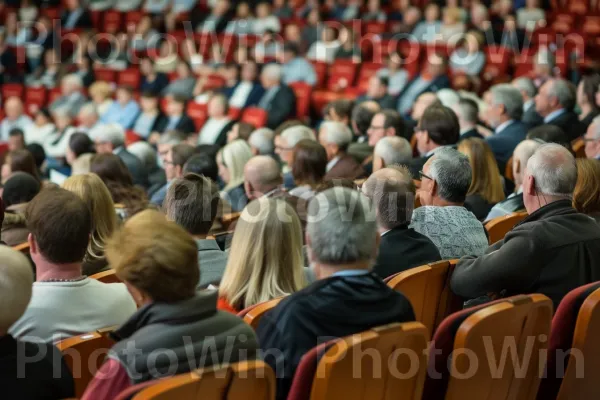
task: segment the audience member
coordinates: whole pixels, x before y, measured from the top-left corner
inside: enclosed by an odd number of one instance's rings
[[[195,154],[188,160],[184,166],[184,174],[192,173],[206,177],[217,183],[219,179],[218,166],[216,159],[216,153],[211,153],[203,151]]]
[[[369,145],[375,147],[380,140],[385,137],[390,137],[399,136],[410,140],[412,133],[406,132],[406,128],[402,118],[395,110],[382,110],[373,116],[369,127],[367,131]]]
[[[542,124],[528,131],[526,138],[532,140],[540,141],[544,143],[555,143],[559,144],[568,149],[571,150],[571,142],[567,136],[563,129],[555,125],[547,124]]]
[[[248,143],[252,151],[253,155],[269,155],[273,156],[275,147],[274,142],[274,134],[272,130],[268,128],[260,128],[253,131],[248,139]]]
[[[56,129],[55,125],[53,123],[52,117],[47,109],[43,108],[34,113],[34,119],[32,124],[24,130],[25,140],[26,144],[30,144],[35,143],[43,145],[45,142]]]
[[[342,25],[339,30],[338,37],[338,41],[340,45],[337,49],[334,54],[334,60],[347,60],[351,61],[355,63],[360,63],[362,58],[361,52],[361,48],[357,45],[358,37],[357,33],[349,27]]]
[[[135,304],[124,284],[105,284],[82,275],[82,263],[87,250],[92,230],[92,218],[87,205],[76,195],[64,189],[52,188],[43,190],[29,204],[26,211],[27,228],[31,232],[28,239],[31,257],[36,267],[36,281],[33,285],[32,298],[24,314],[9,330],[14,337],[34,337],[46,343],[124,323],[135,311]]]
[[[439,250],[442,259],[448,259],[459,258],[465,255],[482,255],[489,244],[484,227],[471,212],[464,207],[464,203],[471,184],[472,172],[468,157],[449,147],[438,149],[433,156],[427,160],[420,175],[421,185],[418,195],[422,206],[414,210],[410,227],[431,239]]]
[[[418,23],[412,32],[413,37],[418,41],[422,43],[430,43],[435,41],[441,32],[440,10],[439,5],[430,2],[425,9],[424,14],[424,21]]]
[[[398,96],[402,91],[408,82],[409,76],[408,72],[402,67],[403,61],[399,54],[392,53],[387,56],[385,66],[377,71],[378,76],[388,79],[388,94],[392,96]]]
[[[474,101],[470,99],[465,98],[460,100],[457,104],[452,107],[452,109],[457,116],[460,128],[460,135],[459,142],[469,138],[483,138],[483,136],[479,133],[477,129],[479,110],[478,104]]]
[[[464,154],[468,157],[472,172],[472,181],[464,203],[465,208],[470,211],[480,220],[484,220],[491,210],[493,206],[505,199],[503,187],[502,179],[492,152],[488,144],[483,139],[475,138],[469,138],[460,142],[458,146],[458,151]]]
[[[25,142],[24,133],[21,129],[17,128],[12,128],[9,133],[8,144],[8,150],[10,151],[21,150],[25,149],[26,145]]]
[[[166,183],[166,177],[165,170],[158,166],[158,162],[157,152],[152,145],[145,141],[139,141],[129,145],[127,148],[128,151],[139,159],[147,172],[148,190],[148,195],[151,196]]]
[[[46,138],[43,143],[44,149],[48,157],[57,160],[63,160],[66,156],[66,152],[70,138],[76,131],[72,125],[73,119],[65,109],[58,109],[52,113],[55,124],[55,130],[48,136]]]
[[[512,85],[520,91],[523,99],[523,113],[521,121],[530,128],[535,127],[544,123],[543,118],[537,113],[536,109],[535,98],[537,94],[537,88],[531,79],[527,77],[520,77],[512,81]]]
[[[293,162],[293,154],[295,146],[302,140],[309,140],[316,141],[315,135],[312,129],[304,125],[300,124],[298,125],[290,126],[282,131],[279,136],[275,131],[274,147],[275,145],[275,154],[280,157],[281,161],[284,163],[283,173],[284,171],[284,184],[287,189],[291,189],[295,186],[291,170]]]
[[[2,228],[1,235],[2,241],[9,246],[15,246],[27,242],[29,232],[26,221],[25,215],[25,211],[29,203],[39,192],[41,188],[40,182],[31,175],[24,172],[15,172],[4,184],[2,198],[4,205],[4,219],[1,224]]]
[[[595,74],[593,75],[587,75],[582,78],[577,86],[576,99],[577,99],[576,103],[580,110],[579,118],[580,120],[582,132],[585,132],[594,119],[600,114],[600,109],[596,101],[598,89],[600,88],[600,75]]]
[[[579,212],[587,215],[593,218],[596,222],[600,222],[600,161],[594,159],[576,158],[577,170],[577,181],[573,195],[573,207]],[[1,237],[4,239],[4,235]]]
[[[355,103],[351,100],[343,99],[339,99],[330,102],[326,105],[323,114],[325,120],[340,122],[346,125],[350,126],[352,111]]]
[[[600,159],[600,117],[596,117],[589,126],[586,133],[584,137],[585,145],[585,153],[587,158]]]
[[[378,141],[375,147],[373,156],[372,171],[376,172],[384,168],[396,165],[401,165],[408,166],[412,158],[412,149],[410,143],[405,139],[401,137],[391,136],[387,136]]]
[[[156,96],[164,90],[169,85],[169,78],[165,73],[157,71],[157,69],[150,58],[145,57],[140,60],[139,66],[141,77],[140,88],[142,92],[151,93]]]
[[[325,179],[328,160],[327,151],[322,145],[309,139],[303,139],[296,144],[293,149],[291,165],[291,172],[295,186],[289,193],[294,196],[307,200],[313,197],[316,192],[316,187]]]
[[[72,117],[74,117],[78,114],[79,110],[86,102],[83,92],[83,83],[81,78],[75,74],[71,74],[64,77],[61,82],[61,96],[59,97],[50,104],[49,108],[51,112],[62,110]]]
[[[564,79],[557,78],[555,79],[550,79],[543,84],[535,98],[536,110],[543,118],[544,123],[558,126],[566,133],[571,141],[585,134],[584,129],[577,116],[573,111],[574,106],[576,105],[575,90],[572,84]]]
[[[258,66],[255,61],[249,60],[241,66],[241,79],[230,89],[225,91],[230,106],[235,108],[242,109],[246,107],[257,105],[264,94],[264,89],[257,80],[258,74]]]
[[[391,96],[388,92],[388,87],[389,83],[388,78],[382,77],[378,75],[373,75],[369,80],[366,94],[362,96],[357,99],[358,102],[367,101],[374,101],[383,109],[395,109],[395,98]]]
[[[61,16],[61,24],[63,28],[68,30],[79,29],[88,29],[92,28],[92,20],[89,12],[85,9],[83,4],[81,4],[80,0],[65,0],[65,9]]]
[[[483,70],[486,64],[486,58],[485,54],[482,50],[482,46],[485,40],[478,31],[470,31],[459,41],[458,41],[456,50],[451,54],[449,63],[453,73],[458,74],[462,73],[472,77],[478,77]]]
[[[306,58],[312,61],[331,63],[334,61],[336,53],[342,44],[339,41],[336,37],[336,33],[331,26],[325,25],[321,25],[319,28],[320,37],[315,42],[311,44],[307,51]]]
[[[198,249],[198,259],[200,274],[198,287],[205,287],[210,284],[219,285],[227,263],[228,254],[221,250],[215,239],[209,239],[208,236],[216,218],[220,200],[218,188],[216,183],[205,177],[191,173],[187,173],[182,177],[174,180],[169,187],[164,205],[164,210],[168,219],[175,222],[193,236]]]
[[[495,157],[500,171],[504,171],[507,163],[517,145],[524,140],[527,132],[527,126],[520,121],[523,113],[523,104],[521,95],[517,89],[508,84],[500,84],[492,87],[491,90],[490,102],[486,111],[489,124],[494,130],[494,134],[486,139]]]
[[[183,168],[186,162],[191,158],[195,151],[194,147],[184,143],[180,143],[172,147],[163,158],[163,164],[167,181],[163,187],[156,191],[150,199],[150,203],[160,207],[162,206],[167,194],[168,188],[175,179],[183,177]]]
[[[450,87],[450,82],[446,73],[447,61],[444,57],[437,54],[433,54],[428,58],[426,66],[423,72],[418,75],[406,85],[400,94],[397,109],[401,115],[409,115],[409,112],[418,97],[425,92],[435,92],[440,89]]]
[[[66,161],[73,169],[73,165],[79,161],[77,161],[80,157],[89,158],[91,154],[95,153],[95,147],[94,143],[85,133],[81,133],[77,132],[72,135],[69,140],[69,144],[66,153]]]
[[[260,79],[262,85],[266,91],[258,103],[258,107],[263,109],[268,112],[267,127],[274,129],[283,122],[295,114],[296,104],[296,100],[295,95],[291,88],[281,82],[282,78],[282,67],[276,64],[268,64],[262,70]]]
[[[546,144],[538,148],[528,161],[523,186],[524,202],[529,215],[501,240],[489,247],[483,255],[468,254],[459,261],[452,275],[451,290],[464,298],[475,298],[492,293],[503,297],[520,294],[540,293],[549,297],[557,307],[562,298],[570,291],[580,286],[600,280],[600,255],[596,250],[600,243],[600,231],[596,222],[587,216],[579,213],[572,207],[572,198],[577,179],[577,168],[574,158],[568,150],[558,144]]]
[[[255,127],[250,123],[239,121],[241,122],[236,122],[232,125],[230,130],[227,133],[227,144],[237,139],[241,139],[248,142],[250,136],[253,131],[255,131]],[[263,129],[268,129],[267,127]]]
[[[296,213],[287,202],[275,199],[263,199],[250,202],[237,222],[231,246],[229,258],[219,290],[219,299],[218,308],[235,314],[245,308],[296,292],[305,286],[305,276],[302,249],[302,230],[300,221]]]
[[[5,116],[0,124],[0,140],[5,142],[9,140],[9,135],[10,131],[16,128],[26,132],[33,124],[31,119],[25,114],[23,104],[20,98],[16,97],[10,97],[5,100],[4,108]]]
[[[375,214],[368,201],[361,193],[345,188],[333,188],[318,194],[309,205],[309,215],[316,217],[309,219],[306,236],[308,257],[318,281],[298,292],[286,297],[270,312],[261,319],[257,333],[262,350],[278,349],[277,355],[271,352],[265,353],[265,360],[272,368],[277,369],[277,399],[286,399],[294,373],[303,355],[318,345],[322,338],[344,337],[375,327],[395,322],[413,321],[415,316],[409,301],[400,293],[386,286],[380,278],[369,270],[376,257],[379,242]],[[355,205],[348,214],[348,204]]]
[[[0,373],[2,377],[4,393],[30,399],[40,399],[44,398],[53,399],[70,398],[75,396],[74,383],[72,375],[59,350],[51,344],[25,341],[16,339],[8,332],[13,324],[22,317],[32,297],[32,285],[34,285],[34,277],[30,264],[25,256],[7,246],[0,246],[0,256],[3,260],[0,272],[0,287],[1,303],[7,305],[3,310],[0,325],[2,351],[0,357]]]
[[[451,109],[440,105],[433,105],[426,109],[415,130],[416,144],[420,157],[412,160],[409,166],[410,171],[413,177],[418,177],[425,164],[440,148],[456,144],[459,141],[460,129],[457,117]]]
[[[141,111],[138,115],[132,128],[133,132],[139,136],[148,139],[152,133],[163,132],[168,122],[167,118],[161,110],[159,106],[158,96],[152,92],[143,92],[140,98]]]
[[[80,108],[77,118],[79,124],[76,131],[84,133],[88,133],[94,129],[99,126],[99,116],[94,105],[89,103]]]
[[[129,320],[113,333],[113,337],[118,341],[109,351],[105,362],[87,388],[82,399],[103,398],[114,398],[123,391],[136,384],[209,366],[255,359],[257,344],[255,335],[251,328],[240,319],[216,309],[217,291],[197,291],[200,274],[198,268],[198,249],[193,239],[185,230],[155,211],[147,210],[127,221],[121,230],[111,238],[107,244],[106,254],[117,275],[127,286],[140,308]],[[153,359],[157,347],[175,355],[176,359],[171,358]],[[208,344],[218,355],[227,355],[227,360],[222,357],[206,357],[205,349]],[[136,351],[133,355],[128,349],[135,345]]]
[[[360,164],[353,157],[347,153],[348,146],[352,141],[352,134],[349,128],[340,122],[326,121],[320,125],[319,132],[319,142],[325,149],[327,153],[327,161],[325,179],[356,179],[364,176],[364,171]]]
[[[189,100],[193,98],[193,92],[196,81],[196,77],[192,71],[190,65],[184,61],[178,61],[176,69],[176,78],[173,80],[162,90],[161,95],[166,96],[177,96]]]
[[[436,93],[430,92],[425,92],[418,96],[414,104],[410,113],[410,119],[409,123],[412,122],[413,126],[412,125],[413,130],[421,119],[426,109],[433,105],[443,105],[438,97]],[[408,132],[413,134],[412,130]]]
[[[229,108],[226,97],[222,94],[218,94],[211,98],[208,104],[208,119],[204,124],[200,130],[198,140],[198,144],[216,144],[223,147],[227,142],[227,134],[234,124],[234,121],[228,117],[228,108]]]
[[[304,82],[312,86],[314,86],[317,82],[317,77],[313,65],[303,57],[300,56],[298,45],[294,43],[286,43],[284,46],[282,56],[280,60],[282,67],[282,82],[287,85],[296,82]]]
[[[125,86],[120,86],[116,92],[116,100],[106,111],[101,118],[101,122],[105,124],[118,124],[124,129],[131,129],[133,126],[140,112],[139,106],[133,97],[133,92],[132,88]]]
[[[186,102],[184,98],[177,96],[169,96],[168,99],[166,111],[168,121],[165,125],[162,133],[174,130],[181,132],[186,135],[188,135],[197,132],[194,122],[185,112]]]
[[[372,271],[381,277],[385,278],[414,267],[441,260],[440,252],[430,239],[409,227],[414,208],[415,196],[415,187],[411,175],[406,167],[392,167],[378,170],[373,173],[362,186],[362,192],[372,200],[376,211],[378,231],[381,237],[378,254]]]
[[[102,81],[97,81],[91,85],[88,90],[91,102],[96,108],[98,115],[101,116],[110,108],[114,101],[112,98],[113,94],[113,87],[109,83]]]
[[[247,143],[242,140],[237,140],[223,147],[217,155],[217,162],[219,170],[219,175],[226,185],[223,190],[225,199],[231,204],[233,211],[238,212],[243,210],[248,201],[244,188],[244,166],[252,157],[252,153]]]
[[[27,150],[17,150],[7,153],[4,159],[1,171],[1,177],[3,185],[15,172],[24,172],[30,175],[36,179],[36,181],[40,182],[33,155]]]

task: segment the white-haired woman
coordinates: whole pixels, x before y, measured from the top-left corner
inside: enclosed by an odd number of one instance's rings
[[[251,202],[246,208],[236,225],[227,265],[219,289],[218,309],[235,313],[253,305],[287,295],[302,289],[306,285],[302,252],[302,227],[298,216],[293,207],[283,200],[262,198]]]
[[[246,205],[248,201],[244,188],[244,166],[253,155],[249,145],[245,141],[238,139],[228,144],[218,152],[217,159],[219,175],[225,184],[224,190],[226,199],[231,204],[233,211],[241,211]]]

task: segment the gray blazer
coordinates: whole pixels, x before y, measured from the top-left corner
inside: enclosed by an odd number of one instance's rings
[[[197,288],[202,288],[212,283],[218,286],[223,275],[228,259],[228,253],[221,250],[215,239],[197,239],[196,241],[198,248],[198,258],[200,273],[200,281]]]

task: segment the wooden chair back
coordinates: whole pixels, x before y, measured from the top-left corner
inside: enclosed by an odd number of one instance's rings
[[[585,299],[578,313],[571,349],[567,366],[558,395],[557,400],[579,400],[597,398],[600,391],[600,343],[597,338],[600,331],[600,289],[597,289]]]
[[[284,297],[280,297],[272,300],[261,303],[250,309],[246,313],[242,319],[254,329],[257,330],[260,320],[264,315],[267,312],[274,308]]]
[[[485,224],[485,228],[488,232],[490,245],[495,243],[503,239],[508,232],[514,228],[514,226],[520,222],[528,216],[527,212],[516,212],[507,215],[492,219]]]
[[[106,335],[99,332],[92,332],[66,339],[61,341],[56,344],[57,348],[61,351],[62,355],[73,376],[75,383],[75,396],[78,398],[82,397],[87,386],[101,366],[109,349],[114,345],[114,341]]]
[[[116,275],[115,270],[111,269],[106,271],[100,272],[90,276],[91,279],[94,279],[104,283],[120,283],[121,281]]]
[[[576,139],[574,139],[571,143],[572,149],[574,153],[576,158],[586,158],[585,149],[585,142],[583,138],[584,137],[580,137]]]
[[[513,165],[513,157],[511,156],[507,162],[505,167],[504,176],[507,179],[514,182]]]
[[[206,368],[160,380],[154,384],[141,390],[132,400],[138,400],[209,399],[247,400],[245,399],[273,400],[275,396],[275,375],[271,368],[261,360],[255,360]]]
[[[230,231],[233,229],[230,229],[234,223],[238,220],[241,215],[241,212],[234,212],[232,213],[224,214],[221,218],[221,223],[223,227],[223,231]]]
[[[13,247],[14,250],[18,251],[27,256],[31,255],[30,254],[30,246],[28,242],[23,242],[25,243],[22,243]]]
[[[319,362],[312,386],[311,400],[321,400],[337,398],[350,400],[403,398],[404,399],[420,399],[426,373],[426,358],[425,351],[428,339],[427,329],[420,322],[396,323],[376,328],[338,340],[327,351]],[[397,349],[403,349],[398,354]]]

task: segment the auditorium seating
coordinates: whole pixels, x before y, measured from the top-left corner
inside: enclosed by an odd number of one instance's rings
[[[442,261],[410,269],[395,275],[386,279],[387,285],[407,297],[410,301],[418,321],[424,324],[428,331],[429,337],[431,337],[437,326],[448,315],[461,309],[463,301],[451,292],[449,285],[450,278],[456,264],[456,260],[451,261]]]
[[[247,399],[270,400],[275,399],[275,375],[271,368],[262,361],[247,361],[219,366],[210,367],[183,374],[170,378],[163,379],[151,384],[142,384],[143,389],[133,396],[133,400],[155,400],[180,399],[184,400],[201,398],[208,399],[245,400]]]
[[[283,298],[278,298],[272,300],[261,303],[241,311],[238,316],[243,318],[245,322],[249,324],[252,328],[257,329],[261,318],[269,311],[275,307]]]
[[[242,113],[240,121],[250,124],[257,128],[263,127],[266,125],[268,116],[267,112],[263,109],[256,107],[247,107]]]
[[[489,221],[485,224],[485,228],[489,235],[489,243],[493,244],[500,240],[502,240],[508,232],[514,228],[514,226],[520,222],[528,216],[527,212],[516,212],[508,215],[495,218]]]
[[[91,279],[95,279],[101,282],[106,283],[120,283],[121,281],[116,275],[115,271],[112,269],[106,271],[100,272],[90,276]]]
[[[28,242],[24,242],[26,243],[23,243],[13,247],[13,249],[14,249],[24,254],[24,255],[29,256],[30,252],[30,246]]]
[[[571,146],[576,158],[586,158],[585,149],[585,143],[584,139],[581,137],[572,141]]]

